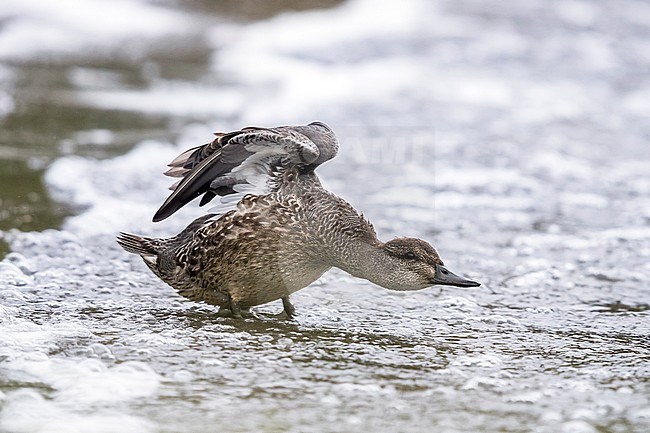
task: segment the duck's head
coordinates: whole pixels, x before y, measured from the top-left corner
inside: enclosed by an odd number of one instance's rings
[[[387,259],[385,263],[386,267],[382,286],[394,290],[417,290],[436,285],[446,285],[460,287],[473,287],[480,286],[480,283],[456,275],[447,269],[436,250],[428,243],[420,239],[414,238],[397,238],[383,244],[382,251]]]

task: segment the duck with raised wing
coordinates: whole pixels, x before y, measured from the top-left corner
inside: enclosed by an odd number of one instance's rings
[[[231,133],[218,133],[212,142],[186,151],[169,164],[167,175],[181,179],[171,187],[173,191],[154,216],[154,222],[163,220],[202,194],[201,206],[219,196],[219,203],[205,215],[195,220],[179,234],[170,238],[151,238],[121,233],[117,241],[126,251],[140,255],[148,267],[161,279],[187,298],[219,306],[222,314],[239,317],[251,307],[280,299],[289,318],[296,312],[288,296],[312,283],[333,266],[388,289],[402,291],[417,290],[436,285],[475,287],[481,284],[452,274],[444,265],[435,249],[425,241],[414,238],[398,238],[385,242],[379,240],[371,223],[344,200],[323,188],[315,172],[316,167],[336,156],[339,145],[334,132],[320,121],[306,125],[269,128],[248,127]]]

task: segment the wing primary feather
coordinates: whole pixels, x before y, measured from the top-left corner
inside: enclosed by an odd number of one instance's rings
[[[285,126],[273,128],[247,127],[240,130],[227,133],[216,133],[213,141],[202,146],[191,148],[181,154],[168,164],[170,168],[164,173],[168,176],[182,179],[171,187],[172,192],[155,214],[153,220],[160,221],[170,216],[194,198],[203,195],[199,206],[205,205],[217,196],[221,196],[220,203],[209,211],[221,213],[236,207],[237,202],[247,195],[264,195],[282,188],[284,172],[294,167],[313,171],[319,165],[335,156],[338,149],[338,143],[334,134],[330,128],[318,121],[304,126]]]

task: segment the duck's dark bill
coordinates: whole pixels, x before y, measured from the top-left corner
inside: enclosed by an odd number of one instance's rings
[[[439,285],[446,285],[460,287],[475,287],[480,286],[480,283],[470,280],[464,278],[454,274],[443,266],[437,264],[435,277],[431,279],[432,284]]]

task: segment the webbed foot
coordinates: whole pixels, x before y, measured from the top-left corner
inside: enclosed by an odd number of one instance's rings
[[[231,310],[228,308],[220,307],[219,311],[217,313],[217,317],[238,318],[250,318],[254,317],[253,313],[248,309],[240,309],[239,314],[238,316],[233,314]]]
[[[217,314],[218,317],[222,317],[241,318],[248,318],[252,317],[252,314],[247,307],[242,309],[238,302],[234,301],[232,297],[228,296],[229,308],[221,307],[220,308]]]

